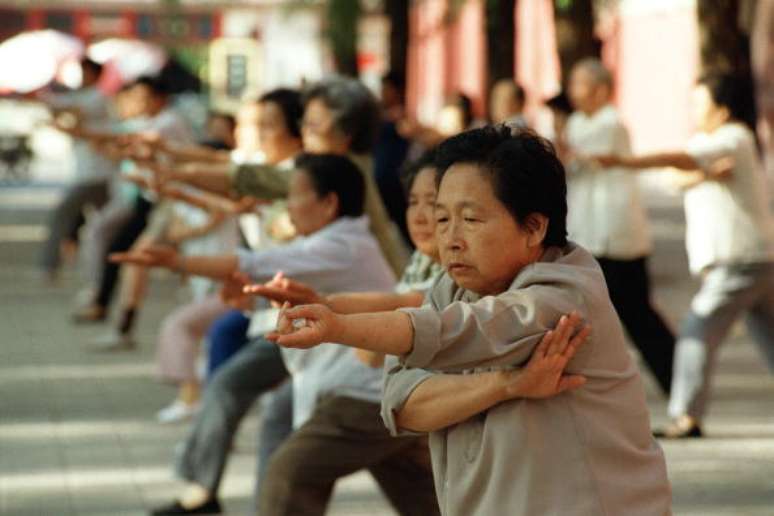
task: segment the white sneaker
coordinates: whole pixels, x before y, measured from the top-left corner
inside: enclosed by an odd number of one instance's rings
[[[100,336],[91,341],[90,346],[90,350],[97,352],[129,351],[135,349],[137,344],[131,334],[122,334],[119,332],[114,330]]]
[[[176,399],[169,405],[158,412],[156,416],[158,422],[164,424],[168,424],[186,421],[192,418],[198,411],[200,403],[188,404],[178,399]]]

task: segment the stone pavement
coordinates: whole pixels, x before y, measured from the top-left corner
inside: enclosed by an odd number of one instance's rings
[[[44,286],[35,270],[36,248],[43,234],[44,209],[57,194],[43,189],[0,188],[0,515],[139,515],[172,497],[180,483],[173,478],[170,466],[174,448],[185,434],[187,425],[158,425],[153,414],[175,396],[173,388],[158,383],[153,376],[154,340],[159,321],[181,299],[174,277],[156,273],[148,304],[139,319],[139,351],[105,356],[87,352],[85,342],[104,331],[105,327],[74,327],[67,320],[79,282],[75,270],[67,269],[58,287]],[[674,488],[674,513],[687,516],[773,515],[774,507],[774,383],[741,325],[723,350],[711,412],[705,426],[709,438],[690,442],[663,443]],[[661,196],[651,198],[657,245],[651,265],[657,301],[671,322],[678,322],[697,284],[687,277],[679,199]],[[256,409],[240,431],[225,477],[222,496],[228,514],[250,514],[255,463]],[[329,514],[342,516],[394,514],[368,475],[360,472],[339,482]],[[654,391],[652,381],[646,377],[653,422],[664,422],[665,404]]]

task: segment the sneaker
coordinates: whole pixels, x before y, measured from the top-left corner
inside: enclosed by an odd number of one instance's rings
[[[653,433],[654,437],[665,439],[675,439],[698,438],[704,437],[700,426],[691,419],[686,417],[675,420],[671,423],[663,428],[654,430]]]
[[[96,352],[105,352],[128,351],[134,350],[137,345],[131,334],[122,334],[117,331],[111,331],[111,332],[96,338],[90,343],[90,350]]]
[[[218,500],[213,498],[201,505],[191,508],[186,508],[178,501],[168,505],[157,508],[151,511],[151,516],[187,515],[200,514],[222,514],[222,509]]]
[[[199,403],[189,404],[177,399],[169,405],[158,412],[156,416],[158,422],[164,424],[176,423],[186,421],[192,418],[198,411],[199,407]]]

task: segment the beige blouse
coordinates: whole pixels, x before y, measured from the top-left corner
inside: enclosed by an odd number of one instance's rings
[[[604,278],[596,261],[585,249],[570,243],[565,249],[548,248],[541,261],[524,268],[506,292],[496,296],[481,297],[456,286],[448,275],[442,276],[429,293],[423,308],[407,309],[415,330],[413,350],[405,356],[387,363],[382,415],[392,434],[404,433],[396,425],[394,413],[402,407],[415,387],[434,374],[458,374],[523,366],[546,331],[553,328],[562,315],[577,309],[592,326],[592,334],[567,367],[569,372],[586,375],[588,381],[582,388],[545,400],[520,399],[504,402],[466,421],[429,434],[434,474],[441,510],[444,515],[603,516],[662,516],[671,514],[671,490],[661,448],[651,436],[648,409],[641,380],[626,346],[621,325],[608,296]]]

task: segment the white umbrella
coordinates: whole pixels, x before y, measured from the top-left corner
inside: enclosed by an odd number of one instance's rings
[[[164,49],[156,45],[141,40],[131,39],[110,38],[90,45],[87,52],[89,57],[96,62],[106,65],[118,74],[123,82],[125,83],[146,75],[154,76],[161,70],[167,60],[167,54]]]
[[[22,33],[5,41],[0,44],[0,91],[12,91],[22,93],[26,93],[45,86],[55,78],[60,67],[66,61],[80,58],[84,51],[84,45],[79,39],[71,35],[48,29]]]

